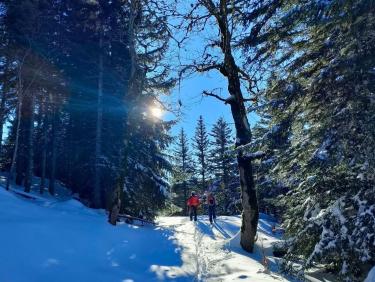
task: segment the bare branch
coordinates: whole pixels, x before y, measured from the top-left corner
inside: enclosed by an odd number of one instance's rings
[[[209,92],[205,90],[204,92],[203,90],[203,95],[204,95],[208,96],[213,97],[225,103],[226,104],[228,104],[228,99],[225,99],[216,94],[213,93],[213,91]]]
[[[186,65],[181,69],[179,73],[179,77],[181,77],[186,73],[189,71],[196,72],[204,72],[212,70],[220,70],[220,66],[221,68],[222,64],[194,64],[192,65]]]

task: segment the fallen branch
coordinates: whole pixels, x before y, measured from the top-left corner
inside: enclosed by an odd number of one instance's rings
[[[135,221],[140,221],[142,224],[143,226],[143,223],[152,224],[150,225],[155,225],[157,224],[153,221],[148,220],[141,218],[135,217],[130,215],[124,214],[120,214],[119,213],[118,218],[122,218],[127,219],[124,221],[128,220],[127,224],[128,223],[132,223],[131,224]]]

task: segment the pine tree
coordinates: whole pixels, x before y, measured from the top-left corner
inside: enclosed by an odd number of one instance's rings
[[[169,70],[164,59],[169,39],[166,19],[162,11],[167,5],[165,1],[131,0],[128,7],[129,19],[128,33],[130,62],[130,75],[126,98],[128,106],[124,119],[127,125],[124,137],[125,146],[121,157],[125,170],[120,172],[120,176],[117,180],[117,187],[124,187],[125,207],[150,218],[154,217],[159,209],[165,208],[165,202],[169,195],[169,184],[166,180],[166,176],[171,170],[171,166],[164,152],[173,139],[169,136],[169,131],[173,122],[166,122],[150,113],[152,108],[158,107],[161,111],[164,107],[159,100],[160,93],[168,93],[174,84],[174,80],[169,77]],[[131,206],[125,204],[132,202]]]
[[[275,72],[270,78],[262,103],[270,118],[267,122],[265,134],[259,134],[257,145],[271,149],[268,169],[264,163],[261,173],[274,188],[280,196],[271,203],[283,212],[283,218],[289,239],[287,242],[286,269],[292,271],[294,262],[304,257],[304,269],[320,263],[335,272],[341,280],[352,281],[362,281],[362,273],[367,273],[374,261],[374,208],[375,203],[373,171],[374,163],[374,126],[370,120],[375,110],[373,100],[374,75],[372,69],[374,65],[374,38],[368,35],[374,30],[373,1],[312,1],[307,3],[290,6],[286,2],[285,11],[276,22],[274,30],[270,29],[268,33],[276,35],[277,40],[268,42],[270,50],[278,56],[271,56],[275,67]],[[300,32],[303,26],[304,37]]]
[[[17,96],[17,126],[14,150],[11,165],[11,172],[8,178],[13,178],[14,173],[16,173],[16,181],[19,185],[24,184],[26,192],[30,191],[34,169],[33,161],[34,151],[34,132],[35,102],[37,94],[41,89],[40,81],[42,80],[43,75],[49,75],[42,70],[46,63],[45,59],[31,48],[40,46],[46,33],[46,29],[37,29],[41,22],[39,15],[47,11],[51,5],[29,1],[23,1],[16,3],[5,1],[6,12],[4,22],[8,36],[8,46],[7,59],[12,62],[15,67],[16,79],[17,83],[16,88]]]
[[[226,214],[234,214],[238,212],[235,205],[237,200],[239,200],[239,184],[237,179],[238,175],[235,173],[236,169],[235,159],[231,153],[232,141],[232,131],[228,123],[223,118],[219,118],[215,124],[214,124],[210,134],[213,140],[210,147],[210,162],[211,170],[214,175],[214,184],[212,189],[216,190],[218,199],[219,211]]]
[[[41,177],[40,192],[44,192],[47,183],[46,178],[50,178],[48,185],[50,193],[54,193],[58,187],[57,182],[63,182],[82,198],[89,206],[109,208],[114,192],[120,190],[123,198],[132,195],[135,203],[126,207],[135,214],[146,207],[145,216],[152,218],[163,205],[168,187],[165,178],[170,166],[163,152],[170,140],[168,131],[172,123],[153,119],[146,115],[150,106],[159,104],[158,99],[161,92],[167,93],[174,82],[169,76],[168,68],[163,62],[169,39],[165,18],[162,14],[162,1],[141,1],[135,0],[130,3],[119,0],[111,1],[23,1],[2,1],[0,8],[6,13],[1,15],[1,46],[1,67],[8,69],[0,74],[0,92],[2,98],[0,116],[11,121],[11,127],[2,155],[3,168],[8,169],[17,176],[17,183],[24,183],[28,192],[33,174]],[[122,190],[126,183],[136,188],[127,195]]]
[[[201,189],[203,193],[207,188],[207,180],[209,171],[208,164],[208,156],[209,144],[210,144],[207,131],[206,132],[206,127],[202,116],[200,116],[197,123],[195,134],[193,138],[193,147],[195,151],[195,155],[197,158],[198,170],[201,177]]]
[[[187,215],[187,210],[186,201],[188,197],[190,190],[191,178],[191,174],[193,170],[192,161],[188,139],[183,128],[182,127],[178,136],[174,152],[174,165],[175,169],[174,174],[174,178],[175,186],[174,184],[175,192],[178,196],[177,201],[177,206],[182,206],[184,211],[184,215]]]

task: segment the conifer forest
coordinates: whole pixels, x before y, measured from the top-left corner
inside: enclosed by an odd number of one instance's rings
[[[375,0],[0,0],[0,282],[111,281],[356,281],[375,282]]]

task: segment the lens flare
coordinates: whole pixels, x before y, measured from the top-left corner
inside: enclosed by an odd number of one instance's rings
[[[154,106],[153,105],[150,109],[151,115],[156,118],[161,118],[163,115],[163,111],[160,107]]]

